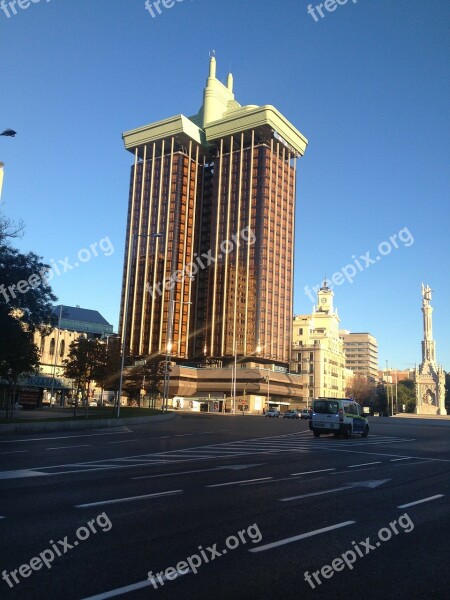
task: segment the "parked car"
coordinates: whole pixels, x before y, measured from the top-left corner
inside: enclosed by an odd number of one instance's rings
[[[283,413],[283,418],[298,419],[300,418],[300,416],[297,410],[289,410]]]
[[[311,410],[309,409],[302,409],[301,414],[301,416],[300,414],[302,420],[304,419],[306,420],[311,419]]]
[[[265,413],[265,417],[275,417],[279,418],[280,413],[278,410],[274,409],[270,409]]]

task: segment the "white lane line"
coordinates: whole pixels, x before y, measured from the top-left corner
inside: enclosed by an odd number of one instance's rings
[[[71,446],[53,447],[48,448],[45,450],[56,450],[63,449],[76,448],[87,447],[91,447],[91,444],[86,444],[88,445],[77,445]]]
[[[86,508],[96,506],[126,502],[143,499],[162,497],[170,495],[180,494],[184,490],[171,490],[171,491],[149,494],[130,497],[108,500],[91,503],[80,504],[75,506],[77,508]]]
[[[19,451],[14,451],[0,452],[1,455],[6,454],[21,453],[25,453],[29,451],[25,450],[21,450]]]
[[[336,447],[331,449],[334,452],[342,452],[356,454],[360,454],[372,456],[396,457],[399,456],[396,454],[392,454],[377,452],[366,452],[353,450],[340,449]],[[409,458],[427,461],[436,462],[450,462],[450,459],[441,459],[431,458],[416,456],[409,457]]]
[[[82,599],[83,600],[105,600],[125,594],[129,592],[144,588],[154,584],[149,580],[146,580],[132,584],[106,592],[102,593]],[[191,568],[186,571],[178,571],[177,578],[187,574],[192,573]],[[161,578],[163,582],[168,581],[167,577],[162,574]],[[159,582],[159,577],[157,581]]]
[[[13,440],[1,440],[0,443],[21,443],[37,441],[43,441],[65,439],[72,439],[82,437],[90,437],[108,435],[121,435],[131,433],[131,429],[127,431],[120,431],[101,433],[87,434],[73,435],[52,437],[40,438],[25,439]]]
[[[247,480],[243,480],[237,481],[218,484],[209,485],[205,486],[211,488],[227,486],[232,485],[237,485],[245,483],[274,479],[271,477],[263,477],[265,478],[260,478]]]
[[[291,476],[294,476],[308,474],[319,473],[324,472],[333,471],[336,469],[334,468],[328,468],[330,469],[325,469],[312,471],[295,473],[292,473]]]
[[[355,523],[357,521],[347,521],[330,526],[302,534],[288,538],[287,538],[255,548],[249,550],[249,552],[255,553],[260,552],[284,545],[303,539],[307,538],[350,525]]]
[[[371,465],[378,464],[382,464],[382,461],[374,461],[376,462],[364,463],[353,465],[348,466],[347,468],[353,468],[358,467]]]
[[[402,458],[390,459],[390,462],[392,462],[408,460],[412,459],[414,457],[404,457]]]
[[[163,473],[152,475],[132,477],[131,479],[134,480],[163,477],[183,475],[190,474],[194,474],[207,472],[229,470],[237,471],[239,470],[261,466],[265,463],[258,463],[260,464],[228,465],[222,466],[205,469],[199,469],[180,472],[168,473]]]
[[[189,434],[177,434],[173,436],[175,437],[185,437],[195,435],[191,433],[187,433]]]
[[[398,508],[406,508],[419,504],[431,501],[437,499],[441,498],[445,495],[441,494],[440,494],[433,496],[423,499],[398,506]]]
[[[139,441],[139,439],[132,439],[130,440],[126,440],[114,441],[108,443],[110,444],[127,443],[137,441]]]
[[[4,471],[0,472],[0,480],[9,479],[22,478],[38,476],[46,476],[48,473],[36,471],[28,469],[23,469],[21,470]]]
[[[363,487],[371,489],[376,488],[391,480],[389,479],[382,480],[369,480],[361,482],[357,482],[349,483],[342,487],[316,492],[295,496],[279,499],[279,501],[284,502],[306,498],[338,492],[356,488],[359,487]]]

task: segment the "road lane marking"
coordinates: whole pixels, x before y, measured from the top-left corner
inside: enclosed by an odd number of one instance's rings
[[[106,600],[110,598],[116,597],[127,593],[153,585],[149,579],[115,589],[108,592],[97,594],[93,596],[87,597],[81,600]],[[192,569],[189,569],[185,571],[178,571],[177,579],[182,576],[192,573]],[[169,579],[164,575],[162,575],[161,578],[165,583]]]
[[[330,469],[325,469],[313,471],[303,472],[296,473],[292,473],[291,476],[294,476],[306,474],[320,473],[323,472],[333,471],[336,469],[334,468],[328,468]]]
[[[389,479],[382,480],[372,480],[361,482],[355,482],[347,484],[343,487],[326,490],[295,496],[279,499],[279,501],[285,502],[295,500],[322,495],[343,491],[349,490],[356,487],[365,487],[373,489],[391,480]]]
[[[25,453],[29,451],[25,450],[19,450],[21,451],[17,450],[19,451],[12,451],[0,452],[1,455],[6,454],[21,453]]]
[[[398,508],[406,508],[419,504],[427,502],[444,497],[444,495],[443,494],[439,494],[434,496],[433,496],[423,499],[398,506]]]
[[[138,439],[133,439],[131,440],[125,440],[113,441],[109,442],[109,444],[126,443],[137,441],[141,441]]]
[[[76,448],[87,447],[91,447],[91,444],[86,444],[88,445],[79,445],[71,446],[53,447],[48,448],[45,450],[56,450],[63,449]]]
[[[341,452],[361,454],[373,456],[387,456],[385,457],[399,456],[396,454],[390,454],[378,452],[366,452],[354,450],[339,449],[335,447],[329,450],[335,452]],[[450,459],[441,459],[422,457],[413,456],[408,458],[428,461],[435,462],[450,462]]]
[[[237,485],[245,483],[274,479],[271,477],[263,477],[265,478],[260,478],[247,480],[243,480],[231,482],[216,484],[204,486],[210,488],[227,486],[232,485]]]
[[[171,491],[149,494],[130,497],[121,498],[82,504],[74,506],[77,508],[85,508],[104,505],[113,504],[132,501],[136,500],[161,497],[183,493],[183,490],[171,490]]]
[[[390,462],[400,461],[409,460],[413,458],[414,457],[401,457],[403,458],[390,459]]]
[[[39,476],[45,476],[48,474],[46,473],[28,469],[23,469],[21,470],[16,470],[6,471],[0,472],[0,480],[5,479],[10,479],[30,477]]]
[[[43,441],[63,439],[72,439],[80,437],[90,437],[106,435],[120,435],[127,434],[133,432],[130,430],[125,431],[120,431],[100,433],[87,434],[71,435],[65,436],[45,437],[28,439],[10,440],[0,440],[0,444],[3,443],[21,443],[37,441]]]
[[[199,473],[216,471],[223,470],[240,470],[254,467],[261,466],[265,463],[258,464],[238,465],[229,465],[218,467],[211,468],[207,469],[200,469],[181,472],[171,473],[165,473],[153,475],[141,476],[130,478],[136,480],[142,479],[163,477],[190,474],[194,474]]]
[[[353,468],[358,467],[371,465],[378,464],[382,464],[382,461],[374,461],[376,462],[362,463],[348,466],[347,468]]]
[[[353,524],[357,522],[352,520],[343,522],[330,526],[302,534],[280,540],[279,541],[263,545],[253,549],[249,549],[249,552],[255,553],[260,552],[284,545],[303,539],[309,538],[317,535]]]

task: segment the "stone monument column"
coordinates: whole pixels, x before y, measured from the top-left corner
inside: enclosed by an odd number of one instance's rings
[[[432,315],[433,309],[430,304],[432,291],[429,285],[424,286],[422,282],[422,303],[423,323],[422,362],[415,372],[416,402],[416,414],[425,414],[446,415],[445,402],[445,375],[442,368],[437,365],[436,358],[435,343],[432,332]]]

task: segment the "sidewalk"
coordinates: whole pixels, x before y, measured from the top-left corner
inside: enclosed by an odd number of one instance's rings
[[[396,415],[388,417],[369,417],[369,423],[374,425],[379,424],[383,425],[387,424],[396,425],[416,425],[420,424],[435,427],[450,427],[450,416],[420,415],[405,413],[400,413]]]
[[[101,428],[118,427],[169,420],[176,418],[176,414],[173,412],[165,414],[155,415],[132,416],[117,418],[113,417],[111,408],[111,415],[105,415],[104,417],[90,418],[86,419],[84,416],[84,408],[78,408],[76,420],[73,417],[73,407],[64,408],[58,407],[54,407],[25,411],[15,412],[15,422],[0,424],[0,435],[9,434],[38,433],[42,432],[65,431]],[[88,414],[92,417],[95,413],[95,409],[91,409]],[[3,409],[0,413],[0,418],[5,418]]]

